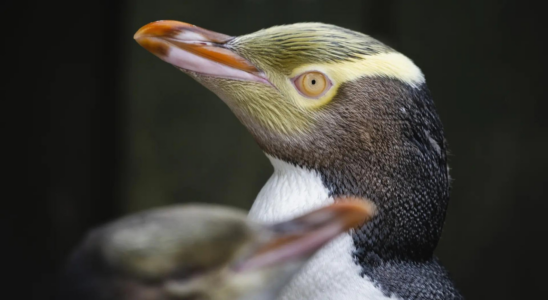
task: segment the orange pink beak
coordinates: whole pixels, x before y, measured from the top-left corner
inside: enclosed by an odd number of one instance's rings
[[[345,200],[336,200],[337,202],[333,204],[308,213],[300,217],[287,221],[267,226],[273,235],[268,241],[253,252],[250,257],[242,261],[235,268],[236,271],[244,271],[256,269],[274,265],[296,259],[308,257],[339,235],[372,219],[376,212],[376,206],[368,200],[364,199],[354,199],[348,198]]]
[[[227,43],[233,39],[233,37],[201,28],[190,24],[176,21],[157,21],[144,26],[137,31],[134,38],[140,45],[163,60],[181,69],[205,75],[239,80],[254,81],[268,83],[263,74],[247,60],[233,51]]]

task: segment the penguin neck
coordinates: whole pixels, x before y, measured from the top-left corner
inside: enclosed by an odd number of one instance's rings
[[[320,250],[294,278],[281,294],[279,300],[304,299],[363,299],[365,294],[369,299],[393,299],[384,294],[368,277],[363,277],[362,267],[354,260],[356,248],[351,234],[345,233]],[[321,174],[316,171],[299,167],[292,164],[267,155],[274,168],[274,172],[258,195],[249,213],[249,218],[262,223],[272,223],[290,219],[334,202],[329,190],[322,181]]]
[[[373,154],[365,152],[352,159],[343,159],[333,164],[331,168],[320,167],[316,169],[299,164],[291,160],[280,159],[267,154],[274,168],[274,172],[257,197],[250,211],[250,218],[264,222],[276,222],[289,219],[334,202],[333,197],[346,196],[362,197],[372,201],[377,205],[378,212],[374,219],[352,233],[355,251],[353,255],[358,263],[367,268],[389,261],[397,260],[426,261],[431,259],[441,233],[448,197],[448,177],[445,159],[439,160],[434,157],[426,159],[424,156],[435,151],[427,151],[421,155],[414,155],[412,147],[403,147],[398,156],[410,158],[386,168],[375,168],[383,158],[377,157]]]
[[[276,170],[256,201],[252,215],[259,214],[270,220],[292,217],[309,209],[332,202],[332,197],[349,196],[366,198],[377,205],[378,213],[375,218],[353,234],[358,262],[365,266],[375,265],[383,261],[401,260],[423,261],[431,259],[441,233],[449,197],[449,180],[445,142],[442,125],[438,117],[430,94],[425,84],[419,87],[412,87],[395,79],[365,77],[359,80],[341,85],[331,105],[322,112],[325,119],[317,122],[304,133],[284,134],[244,122],[264,152],[280,160],[271,159]],[[290,180],[298,180],[300,186],[292,184]]]
[[[384,287],[387,294],[406,295],[405,291],[397,291],[393,282],[409,282],[418,278],[426,285],[434,283],[450,287],[450,282],[432,256],[440,236],[449,197],[449,179],[445,141],[441,124],[426,85],[416,89],[401,84],[394,80],[363,78],[360,82],[341,86],[330,110],[331,122],[319,122],[310,133],[295,139],[288,139],[265,130],[250,130],[273,164],[275,171],[258,196],[250,212],[250,218],[265,222],[274,222],[288,219],[333,202],[333,197],[350,196],[366,198],[377,205],[377,215],[367,224],[335,241],[316,256],[326,255],[320,264],[315,257],[303,271],[310,279],[305,283],[302,274],[294,280],[304,286],[311,285],[322,292],[324,286],[336,285],[363,295],[377,292],[374,288],[367,292],[354,290],[352,285],[370,287],[369,283],[353,281],[357,272],[364,281],[374,280],[378,287]],[[394,275],[394,270],[411,277],[398,279]],[[340,263],[347,272],[336,272]],[[292,298],[315,299],[306,295]],[[320,277],[313,271],[306,271],[314,266]],[[426,276],[425,270],[431,270],[432,276]],[[320,296],[319,299],[338,299]],[[416,289],[411,289],[408,293],[417,293]],[[413,268],[415,272],[406,272]],[[384,93],[371,92],[380,90]]]
[[[254,202],[249,214],[249,218],[262,222],[278,222],[288,220],[313,210],[333,203],[333,198],[329,196],[329,191],[323,184],[320,174],[313,170],[308,170],[276,158],[267,155],[274,168],[274,172],[262,189]]]

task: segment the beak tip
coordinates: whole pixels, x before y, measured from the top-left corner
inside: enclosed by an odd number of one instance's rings
[[[150,24],[145,25],[138,29],[134,35],[133,37],[138,43],[140,38],[141,40],[145,35],[148,30],[149,30],[151,22]]]
[[[373,218],[377,213],[377,208],[375,204],[371,201],[367,199],[363,198],[351,197],[341,197],[336,200],[336,204],[332,207],[335,207],[339,209],[345,217],[345,222],[346,230],[353,228],[359,227]]]

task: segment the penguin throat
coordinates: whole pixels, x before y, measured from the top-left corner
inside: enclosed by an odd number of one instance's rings
[[[354,260],[356,249],[352,236],[348,234],[343,234],[320,250],[292,280],[288,286],[283,290],[279,299],[283,300],[302,299],[347,299],[352,300],[363,299],[363,295],[367,295],[367,299],[395,299],[385,295],[364,273],[361,265]],[[334,202],[329,190],[324,184],[321,176],[317,171],[303,168],[267,155],[274,168],[274,173],[259,193],[249,213],[249,218],[262,223],[271,223],[287,220]]]
[[[262,222],[277,222],[293,218],[315,209],[333,203],[333,198],[340,196],[355,196],[369,199],[377,205],[378,213],[374,219],[352,234],[354,252],[350,255],[365,269],[388,261],[401,260],[424,261],[431,259],[441,233],[448,196],[447,179],[439,183],[435,179],[447,174],[445,169],[437,168],[436,165],[415,162],[411,164],[397,165],[392,168],[379,169],[374,172],[370,171],[379,162],[362,159],[362,164],[355,163],[329,168],[320,167],[316,169],[297,164],[291,160],[279,159],[267,154],[274,168],[274,172],[257,197],[250,211],[250,218]],[[405,152],[402,157],[416,157]],[[373,156],[368,157],[372,160],[379,159]]]
[[[309,170],[298,167],[292,164],[267,155],[274,168],[274,173],[262,189],[254,202],[249,214],[250,219],[262,222],[278,222],[287,220],[298,216],[313,210],[333,203],[333,198],[329,196],[329,191],[323,184],[320,174],[313,170]]]

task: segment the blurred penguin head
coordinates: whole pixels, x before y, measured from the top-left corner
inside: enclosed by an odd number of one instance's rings
[[[74,299],[105,300],[109,299],[126,300],[165,300],[169,299],[192,300],[256,299],[261,300],[274,299],[283,287],[314,253],[335,237],[371,218],[374,213],[372,203],[361,202],[341,202],[312,212],[301,217],[284,222],[270,225],[262,225],[249,222],[244,211],[213,205],[181,205],[146,211],[120,219],[92,231],[74,253],[70,260],[62,287],[61,298]]]

